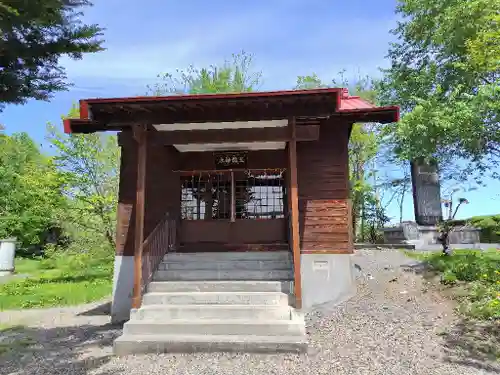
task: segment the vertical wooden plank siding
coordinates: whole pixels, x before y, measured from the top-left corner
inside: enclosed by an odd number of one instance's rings
[[[297,164],[297,153],[296,130],[296,121],[294,117],[289,120],[289,126],[291,127],[292,139],[289,143],[288,147],[289,155],[290,188],[291,222],[292,249],[294,265],[294,293],[296,301],[295,307],[299,309],[302,307],[301,275],[300,250],[299,221],[298,195]]]
[[[145,127],[141,126],[137,126],[134,130],[134,136],[138,144],[137,151],[137,177],[136,200],[136,209],[134,245],[134,284],[132,304],[132,308],[139,308],[141,304],[142,254],[144,239],[144,226],[145,204],[145,191],[146,169],[147,145],[147,131]]]

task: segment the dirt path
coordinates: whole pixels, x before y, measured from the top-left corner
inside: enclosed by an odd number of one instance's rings
[[[178,375],[221,374],[241,375],[246,374],[323,374],[388,375],[393,374],[452,375],[500,374],[500,364],[488,361],[489,343],[482,342],[476,328],[462,324],[453,313],[453,305],[430,288],[425,293],[425,283],[419,275],[404,270],[413,270],[415,263],[397,251],[362,250],[352,256],[357,268],[358,295],[339,306],[324,305],[307,314],[310,349],[308,355],[244,355],[234,354],[148,355],[113,358],[111,347],[113,339],[120,334],[120,327],[108,325],[108,307],[95,304],[72,308],[0,313],[0,322],[23,323],[23,328],[7,330],[2,339],[16,342],[14,350],[0,355],[0,374],[89,374],[102,375],[135,374],[174,374]]]

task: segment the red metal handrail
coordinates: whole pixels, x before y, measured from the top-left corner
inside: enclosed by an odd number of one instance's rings
[[[167,213],[145,240],[142,249],[142,266],[141,289],[141,299],[153,277],[154,272],[158,269],[158,267],[165,255],[170,250],[174,249],[176,242],[176,221]]]

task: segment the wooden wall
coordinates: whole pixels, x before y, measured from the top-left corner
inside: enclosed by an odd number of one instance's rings
[[[353,251],[348,178],[348,142],[350,123],[329,120],[321,124],[320,131],[320,139],[315,142],[298,142],[297,150],[299,216],[300,240],[302,253],[349,253]]]
[[[319,141],[297,142],[297,153],[299,216],[300,244],[302,253],[349,253],[353,251],[348,178],[348,138],[350,123],[344,122],[327,121],[321,124]],[[151,232],[167,210],[180,218],[180,183],[179,174],[174,170],[215,170],[213,154],[200,152],[180,153],[172,146],[165,146],[149,144],[147,159],[145,238]],[[137,168],[137,150],[136,143],[130,132],[122,132],[118,138],[122,147],[117,228],[117,255],[134,255],[134,228]],[[268,151],[253,151],[248,153],[248,168],[256,169],[273,168],[288,168],[288,159],[286,150],[270,150]],[[286,241],[287,224],[282,220],[275,222],[282,230],[276,231],[276,238],[266,231],[262,231],[263,239],[258,238],[258,230],[254,231],[253,243],[276,241]],[[229,241],[236,242],[234,236],[230,236]],[[191,232],[193,228],[186,228],[186,234]],[[179,233],[183,232],[179,226]]]
[[[172,171],[178,169],[179,153],[173,146],[165,146],[148,144],[146,170],[145,212],[144,233],[144,239],[148,236],[168,210],[175,218],[180,216],[180,176]],[[121,132],[118,137],[121,148],[120,179],[119,187],[118,210],[117,214],[116,255],[132,256],[134,252],[135,209],[137,176],[137,143],[133,138],[131,132]]]

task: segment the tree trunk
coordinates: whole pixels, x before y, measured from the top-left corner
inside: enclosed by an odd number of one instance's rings
[[[406,186],[404,186],[401,195],[399,203],[399,212],[400,216],[399,221],[401,225],[403,221],[403,214],[404,208],[403,210],[403,205],[405,194]]]

